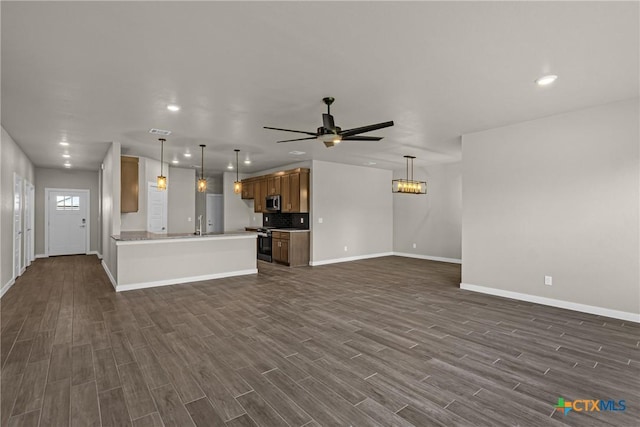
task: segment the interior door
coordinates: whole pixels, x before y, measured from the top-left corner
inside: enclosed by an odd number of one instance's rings
[[[147,208],[148,214],[147,231],[155,233],[167,233],[167,212],[168,208],[167,199],[167,194],[168,190],[159,190],[155,182],[148,182],[148,201]]]
[[[206,233],[222,233],[224,228],[223,219],[224,216],[223,211],[223,194],[206,194]]]
[[[30,266],[33,256],[34,231],[33,227],[34,221],[34,187],[30,182],[25,180],[24,190],[24,219],[25,223],[24,232],[24,263],[25,267]]]
[[[22,208],[23,200],[22,191],[23,181],[21,177],[14,173],[14,207],[13,205],[14,245],[13,250],[14,252],[13,277],[16,278],[22,274],[22,237],[23,233],[22,226]]]
[[[87,241],[89,225],[88,209],[89,191],[83,190],[48,189],[48,254],[52,256],[59,255],[84,254],[88,252]]]

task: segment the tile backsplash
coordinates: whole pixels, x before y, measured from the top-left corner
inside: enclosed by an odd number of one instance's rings
[[[309,213],[265,213],[263,216],[263,226],[267,226],[279,228],[286,228],[309,229]]]

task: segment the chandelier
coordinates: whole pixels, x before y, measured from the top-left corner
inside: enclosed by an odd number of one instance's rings
[[[422,194],[426,194],[427,186],[426,181],[417,181],[413,179],[413,160],[417,157],[413,156],[405,155],[406,160],[407,164],[406,169],[406,179],[398,179],[392,180],[392,192],[395,193]],[[409,175],[409,160],[411,164],[411,172]]]

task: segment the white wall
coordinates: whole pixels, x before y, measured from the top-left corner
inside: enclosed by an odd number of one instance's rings
[[[630,313],[640,314],[640,228],[639,103],[638,98],[463,136],[462,283],[549,299],[551,304],[558,301],[584,305],[577,308],[594,312],[614,310],[609,314],[624,318]],[[544,286],[544,275],[553,276],[553,286]]]
[[[427,181],[427,195],[403,194],[397,193],[393,195],[393,220],[394,252],[406,256],[455,262],[461,261],[462,195],[461,162],[430,166],[426,168],[414,168],[414,179]],[[394,171],[394,179],[406,177],[406,169]],[[415,242],[417,248],[412,248]]]
[[[33,164],[3,127],[1,130],[0,144],[0,227],[2,234],[0,241],[0,293],[4,292],[14,279],[13,272],[13,211],[14,173],[29,181],[33,184],[35,180]]]
[[[171,180],[168,186],[168,231],[171,233],[193,233],[195,230],[195,219],[196,196],[193,190],[196,186],[195,169],[169,167]]]
[[[45,252],[45,188],[85,189],[90,191],[90,251],[99,251],[98,244],[98,237],[100,226],[100,220],[98,212],[99,185],[98,180],[99,175],[97,171],[86,171],[67,169],[35,168],[35,254],[44,254]]]
[[[392,171],[313,160],[311,174],[311,211],[310,218],[312,233],[311,265],[315,265],[345,260],[363,258],[385,254],[391,254],[393,250],[393,202],[391,190]]]
[[[262,226],[262,213],[253,213],[253,200],[246,200],[242,199],[240,194],[235,194],[233,190],[233,184],[236,179],[236,172],[225,172],[223,175],[223,194],[224,226],[224,232],[243,230],[247,226]],[[241,174],[239,176],[241,180],[248,176]]]
[[[111,144],[103,161],[102,178],[102,247],[103,265],[106,269],[108,273],[117,278],[117,262],[115,241],[110,237],[113,235],[119,235],[121,230],[120,223],[120,196],[121,190],[120,185],[121,168],[120,159],[121,147],[120,143],[115,142]]]

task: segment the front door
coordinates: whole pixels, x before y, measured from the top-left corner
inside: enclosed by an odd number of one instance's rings
[[[48,205],[48,255],[52,256],[59,255],[84,254],[88,252],[89,219],[88,210],[89,190],[75,190],[47,189]]]
[[[25,180],[24,190],[24,220],[25,224],[24,229],[25,229],[24,236],[24,263],[25,267],[29,267],[33,258],[33,254],[34,232],[33,228],[34,220],[34,187],[30,182]]]

